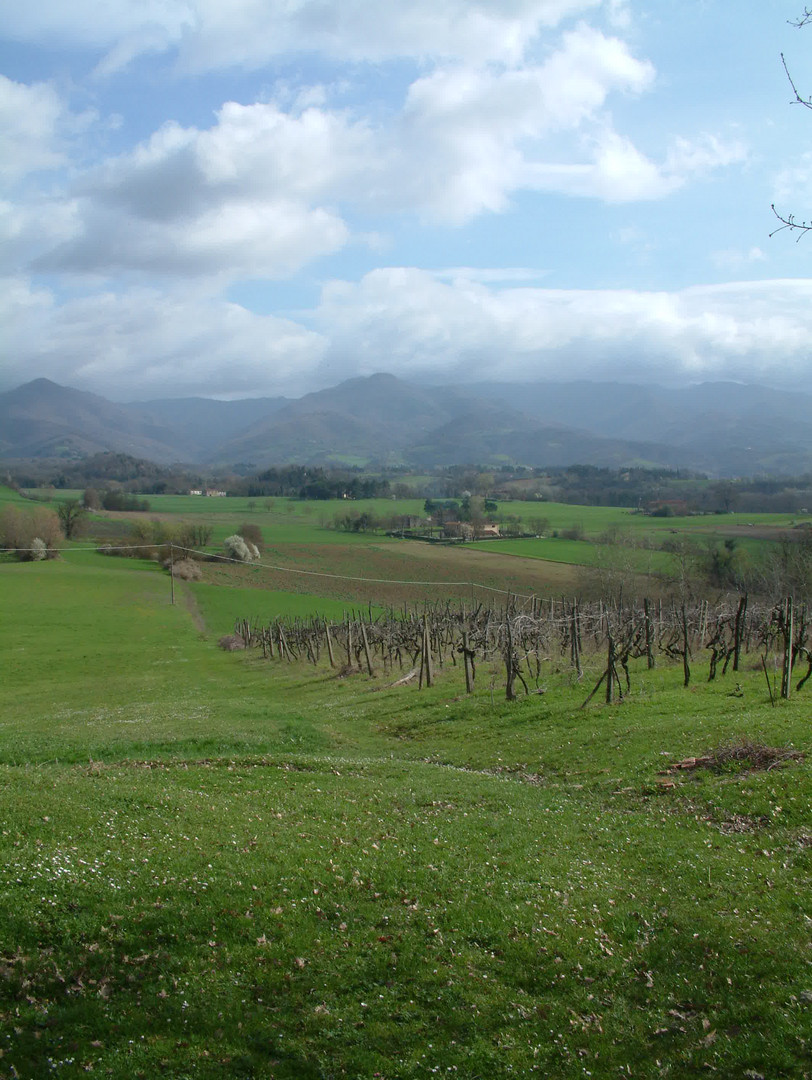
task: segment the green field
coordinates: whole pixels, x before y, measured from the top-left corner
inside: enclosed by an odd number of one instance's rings
[[[328,579],[306,579],[301,594],[270,584],[263,570],[216,568],[210,581],[177,585],[173,607],[167,574],[152,562],[106,558],[77,544],[56,562],[0,564],[4,669],[0,723],[0,973],[0,1076],[235,1077],[557,1077],[809,1077],[812,798],[808,688],[773,709],[761,671],[749,669],[703,686],[700,658],[687,691],[677,669],[634,667],[631,692],[621,705],[580,707],[603,661],[588,657],[581,682],[553,658],[546,667],[544,694],[504,702],[499,664],[479,666],[475,695],[464,695],[460,668],[448,667],[429,691],[300,663],[265,662],[257,652],[223,653],[215,644],[237,617],[322,614],[334,619],[375,589],[347,583],[348,601]],[[510,555],[350,537],[310,545],[292,537],[273,544],[296,564],[391,574],[396,565],[442,579],[452,571],[539,565]],[[742,739],[808,754],[764,770],[741,765],[661,775],[667,765]]]

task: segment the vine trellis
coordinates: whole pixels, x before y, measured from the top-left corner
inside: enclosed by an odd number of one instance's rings
[[[260,649],[268,660],[325,662],[344,673],[365,672],[371,677],[397,675],[397,683],[415,682],[419,688],[433,685],[437,671],[451,666],[462,668],[466,692],[474,692],[478,664],[503,665],[506,699],[539,691],[548,664],[571,669],[578,681],[585,676],[584,658],[604,658],[601,675],[583,704],[587,705],[602,688],[607,704],[624,697],[631,689],[630,661],[645,658],[649,670],[661,660],[682,665],[684,685],[688,686],[704,653],[708,659],[707,681],[738,669],[744,656],[759,653],[772,700],[790,697],[797,667],[807,668],[793,687],[799,691],[812,675],[812,652],[806,604],[797,607],[790,596],[772,604],[753,604],[745,594],[732,601],[667,602],[647,600],[622,604],[586,603],[573,599],[510,598],[503,606],[462,605],[449,601],[375,612],[371,609],[347,612],[341,621],[319,617],[278,617],[269,621],[238,619],[234,632],[245,646]],[[780,690],[769,683],[768,658],[781,673]]]

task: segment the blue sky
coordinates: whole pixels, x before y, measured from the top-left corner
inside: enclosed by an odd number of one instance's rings
[[[313,0],[7,0],[0,10],[0,318],[3,328],[0,390],[40,376],[123,401],[174,396],[296,395],[376,370],[430,382],[587,378],[676,384],[727,379],[809,389],[812,238],[778,233],[770,207],[812,218],[812,112],[792,102],[781,53],[802,94],[812,93],[812,29],[791,26],[804,9],[798,3],[715,0]]]

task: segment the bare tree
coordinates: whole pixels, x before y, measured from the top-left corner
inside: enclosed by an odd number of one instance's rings
[[[57,507],[57,512],[62,529],[66,539],[71,539],[76,532],[82,519],[86,513],[86,509],[79,500],[75,498],[71,498],[59,503]]]
[[[797,221],[794,214],[782,214],[776,208],[774,203],[771,208],[775,216],[781,224],[769,235],[772,236],[781,231],[786,230],[799,233],[796,240],[800,240],[801,236],[812,230],[812,222],[802,221]],[[792,104],[799,104],[804,107],[812,110],[812,97],[803,97],[799,92],[789,69],[783,53],[781,53],[781,61],[783,66],[793,94]],[[800,29],[812,21],[812,9],[805,7],[803,13],[795,20],[791,20],[790,24]]]

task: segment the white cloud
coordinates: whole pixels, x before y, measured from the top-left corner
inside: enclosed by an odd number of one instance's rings
[[[283,113],[274,104],[243,106],[228,102],[221,110],[216,124],[206,132],[167,123],[144,144],[86,175],[76,188],[77,234],[36,264],[42,269],[113,274],[118,271],[224,277],[257,276],[276,278],[292,273],[319,256],[336,251],[346,243],[350,232],[339,214],[326,206],[312,205],[323,194],[337,195],[348,175],[360,166],[366,138],[365,129],[338,115],[309,108],[299,116]]]
[[[28,265],[40,270],[113,276],[119,273],[277,279],[296,272],[313,260],[339,251],[350,241],[354,212],[415,212],[425,220],[460,226],[484,213],[505,212],[517,191],[536,190],[617,202],[661,198],[682,185],[688,176],[740,159],[741,151],[711,136],[677,141],[659,164],[616,128],[607,108],[611,96],[643,93],[655,80],[652,64],[634,57],[625,43],[582,23],[548,42],[543,62],[527,61],[522,48],[497,47],[498,63],[447,61],[415,79],[387,121],[327,106],[324,90],[296,95],[284,109],[280,101],[223,104],[210,128],[203,130],[168,121],[137,147],[80,174],[62,201],[52,195],[37,242],[28,245]],[[496,23],[516,44],[585,5],[578,0],[506,0],[496,8],[485,0],[449,0],[443,5],[391,3],[385,4],[368,33],[383,36],[406,19],[415,39],[466,40],[481,33],[485,41],[498,37]],[[241,18],[257,18],[254,36],[261,41],[264,17],[283,23],[289,34],[273,46],[291,49],[306,23],[317,42],[334,38],[347,44],[368,12],[368,0],[326,5],[292,0],[283,19],[278,6],[243,0],[233,8],[198,0],[188,8],[152,0],[148,24],[182,35],[216,24],[225,10],[239,32]],[[7,93],[9,113],[27,103],[33,122],[11,124],[9,159],[34,167],[60,163],[53,132],[67,119],[58,97],[46,86],[26,87],[6,81],[0,88]],[[101,15],[98,36],[134,34],[139,6],[119,3]],[[30,202],[12,210],[13,231],[32,218]],[[46,4],[41,19],[68,19]]]
[[[621,43],[582,26],[565,36],[544,66],[511,70],[439,69],[411,85],[401,116],[385,128],[346,112],[295,102],[288,112],[277,103],[223,104],[212,127],[204,131],[168,122],[141,145],[87,173],[75,186],[76,234],[35,264],[42,269],[110,274],[121,271],[278,278],[346,245],[350,234],[344,216],[347,209],[414,210],[458,225],[483,212],[504,210],[512,193],[524,187],[548,187],[610,199],[647,197],[667,189],[656,170],[628,142],[605,130],[595,166],[564,166],[552,180],[533,160],[548,140],[591,120],[612,91],[640,91],[653,78],[650,66],[633,58]]]
[[[288,319],[253,314],[239,305],[203,293],[161,292],[151,289],[137,289],[119,294],[108,292],[79,297],[58,305],[46,290],[34,290],[23,280],[5,279],[0,290],[0,315],[4,324],[9,356],[3,367],[3,385],[12,386],[29,380],[35,372],[76,388],[92,390],[119,400],[153,396],[251,396],[281,392],[302,393],[324,353],[324,338]]]
[[[559,46],[542,65],[502,70],[463,67],[441,68],[419,79],[410,87],[398,133],[395,170],[405,197],[441,218],[460,223],[483,211],[503,211],[511,194],[522,188],[551,189],[614,198],[614,187],[607,183],[602,191],[591,176],[596,166],[556,162],[562,150],[581,157],[581,148],[568,137],[598,121],[609,143],[609,120],[601,115],[609,95],[614,92],[639,93],[652,83],[652,65],[634,58],[623,43],[584,25],[564,35]],[[626,170],[622,169],[615,153],[614,173],[610,164],[601,170],[613,176],[615,186],[625,182],[633,147],[625,143]],[[409,162],[420,162],[420,168],[409,167]],[[633,161],[634,171],[641,171],[637,160]]]
[[[2,375],[4,386],[14,386],[37,374],[123,400],[149,396],[297,394],[353,376],[381,371],[435,381],[566,379],[618,379],[679,384],[708,379],[729,379],[787,386],[807,384],[811,375],[808,343],[812,334],[812,280],[766,281],[691,288],[676,292],[561,290],[506,284],[498,270],[492,283],[486,270],[448,274],[402,267],[374,271],[357,282],[331,282],[309,319],[315,330],[288,319],[258,315],[208,292],[144,289],[93,294],[57,304],[47,291],[33,289],[22,280],[7,278],[0,289],[0,311],[8,353]]]
[[[432,273],[405,267],[370,272],[358,283],[334,282],[325,288],[316,322],[332,340],[328,354],[331,371],[356,374],[385,370],[405,376],[476,379],[591,378],[624,377],[632,380],[676,382],[705,378],[762,380],[784,384],[811,375],[808,345],[812,324],[812,280],[755,282],[692,288],[677,292],[555,290],[536,288],[489,288],[479,282],[460,278],[447,284]]]

